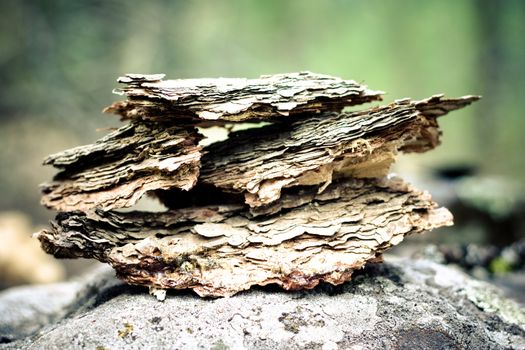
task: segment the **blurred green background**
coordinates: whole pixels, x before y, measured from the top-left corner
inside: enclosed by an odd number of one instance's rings
[[[154,73],[162,72],[173,78],[232,76],[255,77],[264,74],[306,70],[357,80],[372,88],[387,91],[385,102],[404,97],[423,98],[436,93],[458,96],[468,94],[482,94],[483,101],[441,119],[444,134],[442,146],[429,154],[412,156],[400,162],[397,171],[410,179],[410,173],[422,169],[426,171],[449,164],[475,165],[481,174],[496,175],[520,184],[525,177],[525,119],[522,114],[525,88],[525,0],[492,1],[488,0],[318,1],[314,0],[268,1],[126,1],[122,0],[86,1],[52,0],[41,1],[1,0],[0,5],[0,74],[2,85],[0,92],[0,211],[15,210],[28,214],[36,224],[44,224],[54,214],[40,207],[38,184],[50,179],[55,170],[42,167],[41,161],[45,155],[92,141],[105,134],[95,129],[118,126],[119,122],[115,116],[100,114],[103,107],[120,98],[111,93],[117,77],[127,72]]]

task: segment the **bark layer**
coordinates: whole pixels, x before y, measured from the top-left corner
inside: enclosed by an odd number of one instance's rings
[[[164,74],[147,75],[131,74],[119,78],[119,82],[128,85],[114,92],[127,96],[128,100],[116,103],[105,109],[106,112],[118,114],[124,119],[182,120],[189,119],[198,119],[210,121],[229,121],[233,122],[259,120],[277,119],[287,115],[313,114],[325,111],[339,111],[346,106],[381,100],[382,92],[370,90],[354,81],[308,72],[293,73],[263,76],[257,79],[221,78],[217,79],[195,79],[163,80]]]
[[[64,169],[54,177],[53,183],[42,185],[43,196],[41,204],[59,211],[89,210],[95,208],[109,209],[129,207],[133,205],[146,193],[153,190],[178,188],[187,191],[196,184],[199,175],[201,148],[197,143],[201,137],[195,129],[147,123],[131,123],[102,138],[94,144],[75,148],[47,157],[43,163]]]
[[[320,192],[335,178],[344,177],[380,178],[387,174],[399,151],[410,152],[424,152],[434,148],[439,144],[440,131],[437,124],[436,118],[449,112],[463,107],[478,99],[478,96],[467,96],[455,99],[445,99],[440,94],[421,101],[401,100],[389,105],[351,113],[327,113],[316,116],[312,116],[283,125],[279,124],[235,133],[226,141],[206,147],[207,153],[204,157],[200,181],[226,191],[243,193],[249,205],[255,207],[270,203],[278,199],[283,188],[301,185],[320,185]]]
[[[245,206],[231,205],[195,207],[162,213],[121,213],[100,211],[88,213],[71,213],[59,215],[51,230],[42,230],[38,236],[46,251],[58,257],[86,257],[108,262],[116,269],[118,275],[129,283],[161,288],[192,289],[202,296],[228,296],[255,285],[275,283],[286,289],[314,288],[321,280],[337,285],[350,279],[353,271],[362,267],[369,261],[379,261],[384,250],[401,242],[404,236],[452,223],[450,212],[443,208],[438,208],[427,193],[418,191],[398,179],[364,180],[355,179],[333,183],[320,195],[314,186],[284,194],[279,206],[267,207],[264,212],[254,212]]]
[[[356,112],[342,112],[343,107],[382,99],[381,92],[370,90],[356,82],[307,72],[262,77],[258,79],[212,79],[162,80],[164,76],[129,74],[118,80],[127,86],[116,91],[128,98],[105,109],[117,114],[130,123],[93,144],[72,149],[48,157],[44,162],[60,169],[52,183],[43,185],[43,204],[60,212],[49,228],[37,234],[45,251],[59,258],[94,258],[110,264],[125,281],[158,289],[192,289],[202,296],[228,296],[256,285],[278,284],[286,289],[310,289],[322,281],[337,285],[350,279],[354,271],[367,263],[381,261],[384,250],[401,242],[405,236],[453,223],[447,209],[437,207],[428,194],[414,189],[400,180],[386,176],[398,152],[424,152],[438,146],[440,134],[436,118],[476,101],[479,96],[466,96],[449,100],[439,94],[418,102],[406,99]],[[268,121],[273,123],[261,128],[230,133],[228,140],[202,147],[197,128],[245,121]],[[132,206],[146,193],[155,194],[169,209],[165,212],[119,212],[115,210]]]
[[[227,141],[204,147],[201,174],[199,178],[200,157],[199,136],[194,129],[159,123],[135,121],[91,145],[79,147],[48,157],[44,163],[64,169],[55,178],[53,183],[43,186],[43,204],[58,211],[88,210],[99,207],[107,210],[132,206],[147,192],[155,191],[169,207],[181,207],[179,192],[161,193],[157,191],[177,189],[189,190],[199,183],[227,192],[241,193],[251,207],[266,205],[278,199],[283,188],[305,185],[320,185],[320,192],[336,177],[360,177],[377,178],[385,176],[399,151],[423,152],[438,146],[440,133],[435,119],[452,110],[461,108],[476,100],[475,95],[454,99],[446,99],[438,95],[421,101],[400,100],[389,105],[351,113],[324,113],[316,116],[308,115],[289,123],[280,123],[256,129],[232,133]]]

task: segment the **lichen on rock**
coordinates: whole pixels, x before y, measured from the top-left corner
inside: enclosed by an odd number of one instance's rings
[[[104,266],[73,282],[38,287],[20,287],[9,292],[0,292],[0,314],[7,316],[0,318],[0,349],[4,350],[33,348],[45,349],[83,348],[126,349],[173,348],[184,349],[221,347],[232,349],[303,349],[307,348],[322,349],[381,349],[525,349],[525,324],[517,319],[507,319],[500,310],[488,310],[479,307],[469,299],[466,292],[472,288],[480,290],[493,290],[489,284],[475,280],[458,269],[429,261],[391,256],[384,264],[370,264],[355,273],[353,282],[334,287],[324,283],[311,290],[284,293],[271,287],[262,287],[241,293],[233,298],[200,298],[192,293],[170,291],[162,305],[140,288],[127,285],[114,279],[112,271]],[[523,308],[499,295],[513,313],[523,315]],[[126,332],[127,336],[119,337],[119,332]]]

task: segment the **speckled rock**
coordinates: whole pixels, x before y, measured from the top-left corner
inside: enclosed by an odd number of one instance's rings
[[[83,281],[33,289],[38,299],[31,297],[29,288],[20,293],[9,291],[0,294],[0,349],[191,349],[469,349],[525,349],[525,309],[504,297],[492,286],[473,279],[456,269],[425,260],[413,260],[388,257],[388,262],[381,265],[372,265],[357,273],[352,281],[337,287],[322,285],[311,291],[286,292],[270,287],[253,289],[231,298],[203,299],[189,292],[169,292],[164,302],[159,302],[144,289],[125,285],[112,278],[112,272],[105,269],[96,271]],[[27,324],[32,323],[32,334],[21,326],[24,319]],[[40,288],[55,288],[55,292],[44,295]],[[34,305],[42,303],[49,305],[44,312]],[[8,317],[5,313],[6,303],[12,304]],[[34,314],[28,318],[27,310],[33,307]],[[36,316],[43,312],[47,315],[45,319]]]

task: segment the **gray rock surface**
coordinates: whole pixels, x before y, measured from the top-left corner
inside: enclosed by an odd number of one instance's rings
[[[322,285],[311,291],[287,292],[271,287],[253,289],[230,298],[214,299],[202,299],[189,292],[169,292],[165,302],[159,302],[144,289],[125,285],[115,279],[109,269],[98,270],[81,280],[43,287],[16,288],[0,294],[0,349],[249,349],[525,349],[525,310],[517,304],[502,297],[494,287],[473,279],[456,269],[425,260],[393,259],[389,257],[387,264],[370,266],[357,273],[353,281],[337,287]]]

